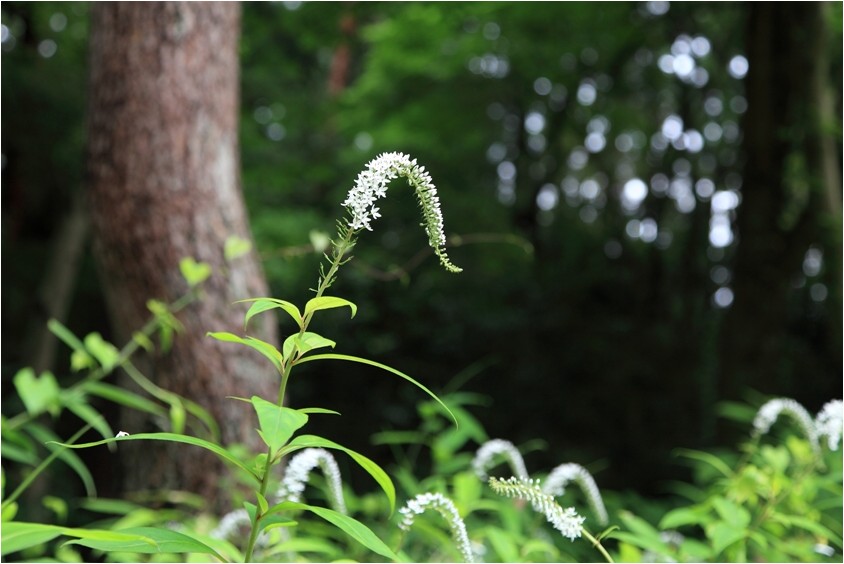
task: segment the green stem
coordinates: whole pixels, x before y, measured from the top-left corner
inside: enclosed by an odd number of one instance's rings
[[[47,457],[43,460],[39,466],[29,473],[26,477],[10,496],[2,502],[2,508],[4,509],[10,504],[14,502],[27,488],[61,453],[67,447],[59,446]],[[87,424],[75,434],[69,438],[66,444],[73,444],[86,432],[93,426]]]
[[[608,563],[615,563],[612,557],[602,545],[599,540],[589,533],[585,528],[581,528],[581,532],[586,538],[590,540],[592,544],[602,555]]]
[[[260,505],[256,495],[256,511],[255,520],[250,533],[244,559],[245,563],[251,561],[260,528],[259,525],[263,516],[260,512]],[[269,481],[270,472],[272,464],[271,465],[272,450],[268,448],[266,461],[264,465],[264,469],[259,491],[261,496],[266,498],[266,493]]]

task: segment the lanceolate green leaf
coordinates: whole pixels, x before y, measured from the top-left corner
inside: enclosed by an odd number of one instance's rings
[[[287,446],[282,449],[281,454],[285,455],[301,449],[313,447],[322,448],[328,448],[345,452],[351,457],[365,470],[375,479],[387,496],[390,504],[391,512],[395,509],[395,488],[391,480],[384,470],[374,462],[366,457],[356,452],[334,442],[315,435],[301,435],[294,438]]]
[[[68,448],[77,449],[94,447],[113,442],[136,440],[157,440],[181,443],[200,447],[215,453],[222,459],[234,465],[247,473],[258,482],[260,482],[260,477],[246,465],[235,457],[224,448],[216,444],[194,437],[170,433],[142,433],[121,437],[80,444],[69,444],[55,443]]]
[[[328,296],[323,296],[314,298],[308,301],[305,307],[304,316],[307,317],[316,311],[347,306],[351,308],[351,317],[355,316],[358,307],[353,303],[347,300],[338,297]]]
[[[85,348],[82,342],[66,327],[57,320],[53,319],[50,319],[47,324],[49,330],[71,348],[75,350],[85,352]]]
[[[0,545],[0,554],[5,555],[42,544],[62,535],[85,539],[98,540],[102,542],[110,541],[116,543],[138,544],[146,548],[145,553],[151,548],[155,549],[156,543],[153,539],[126,531],[116,532],[96,530],[70,528],[38,523],[16,522],[8,522],[3,524],[2,531],[2,545]],[[136,552],[141,552],[141,550],[132,550]]]
[[[309,332],[297,333],[288,337],[283,344],[282,353],[285,358],[290,358],[295,350],[298,350],[300,356],[305,354],[311,350],[318,348],[329,347],[333,348],[336,343],[315,333]]]
[[[311,512],[337,527],[370,550],[380,555],[395,561],[398,560],[398,556],[376,535],[367,527],[352,517],[326,508],[287,501],[270,508],[270,513],[292,509],[299,509]]]
[[[301,358],[298,362],[298,364],[311,361],[320,360],[341,360],[355,362],[365,364],[376,367],[394,374],[408,381],[425,392],[442,406],[457,425],[457,419],[453,413],[439,397],[426,387],[409,376],[393,368],[383,364],[363,358],[347,355],[329,353],[309,356]]]
[[[301,329],[304,324],[303,317],[297,306],[289,302],[273,298],[253,298],[249,299],[240,300],[236,303],[254,302],[245,315],[244,320],[244,331],[246,330],[249,320],[256,315],[272,309],[281,309],[290,315]]]
[[[231,342],[245,345],[255,350],[270,360],[278,371],[282,373],[282,355],[274,346],[261,340],[251,337],[242,338],[231,333],[225,332],[210,332],[206,334],[215,339],[225,342]]]
[[[82,385],[81,389],[89,393],[128,407],[156,415],[162,416],[166,414],[166,409],[144,397],[119,387],[109,384],[101,382],[89,382]]]
[[[291,408],[276,405],[257,396],[253,396],[251,400],[258,417],[261,429],[259,433],[264,441],[270,449],[274,453],[288,442],[293,433],[306,424],[308,420],[307,415]]]
[[[115,434],[110,426],[102,415],[101,415],[86,402],[84,397],[77,397],[66,402],[66,406],[69,410],[91,426],[105,438],[110,438]]]
[[[166,529],[151,527],[135,527],[115,532],[101,538],[86,536],[78,540],[71,541],[67,544],[77,544],[99,550],[144,553],[193,553],[210,554],[225,563],[225,559],[209,546],[186,533]],[[130,538],[124,539],[108,538],[113,535],[125,535]]]

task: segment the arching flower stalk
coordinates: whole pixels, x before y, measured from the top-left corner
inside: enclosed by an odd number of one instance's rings
[[[480,479],[485,481],[488,477],[487,470],[493,466],[493,462],[497,456],[501,455],[508,463],[513,474],[520,478],[528,479],[528,475],[523,458],[516,447],[511,442],[501,439],[493,439],[483,444],[477,451],[472,463],[473,469],[475,473]]]
[[[599,490],[592,475],[581,465],[574,463],[567,463],[555,467],[547,478],[542,489],[546,493],[556,497],[564,494],[566,484],[574,481],[584,493],[590,506],[594,513],[598,522],[602,525],[608,524],[608,515]]]
[[[321,469],[326,479],[329,489],[329,496],[330,502],[335,510],[345,514],[347,511],[342,490],[342,483],[340,471],[335,459],[329,451],[319,448],[308,448],[303,450],[291,459],[286,468],[282,482],[277,493],[277,502],[289,501],[300,502],[311,471],[317,467]]]
[[[753,434],[755,438],[767,433],[778,418],[780,414],[785,414],[797,423],[816,453],[820,451],[817,431],[813,418],[801,404],[792,399],[786,398],[781,398],[768,401],[758,411],[753,422],[754,429]]]
[[[815,420],[815,427],[819,438],[826,437],[829,448],[834,451],[837,451],[842,435],[842,427],[844,427],[844,403],[840,400],[836,399],[828,402],[822,407]]]
[[[448,498],[439,493],[423,493],[410,500],[399,511],[403,518],[398,527],[407,532],[412,526],[416,516],[421,514],[428,509],[432,509],[436,511],[448,522],[452,537],[466,562],[470,563],[474,561],[473,553],[464,522],[460,516],[453,502]]]
[[[513,477],[503,481],[493,477],[489,479],[489,484],[495,493],[508,497],[523,499],[530,502],[534,510],[544,515],[548,521],[567,538],[573,541],[581,536],[584,517],[578,515],[573,507],[564,509],[555,501],[554,497],[542,491],[539,481],[530,479]]]

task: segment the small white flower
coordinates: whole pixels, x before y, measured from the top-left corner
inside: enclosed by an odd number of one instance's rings
[[[543,514],[549,522],[567,538],[573,541],[581,536],[582,525],[586,518],[578,515],[573,507],[563,508],[554,500],[553,496],[543,492],[538,480],[523,478],[512,477],[506,480],[500,480],[493,477],[488,480],[492,490],[501,495],[523,499],[530,502],[534,510]]]
[[[407,531],[411,528],[417,515],[421,515],[426,509],[432,509],[436,511],[448,522],[452,536],[466,562],[474,562],[472,546],[469,540],[464,521],[460,516],[452,500],[439,493],[423,493],[410,500],[399,511],[403,518],[399,525],[400,529]]]
[[[818,434],[818,438],[827,437],[828,446],[831,450],[836,451],[841,441],[844,413],[844,403],[840,400],[836,399],[826,403],[818,414],[815,420],[815,427]]]
[[[339,468],[333,456],[329,451],[319,448],[309,448],[303,450],[291,459],[286,467],[283,480],[277,493],[278,502],[289,501],[299,502],[304,491],[311,471],[318,466],[325,476],[329,487],[331,503],[337,511],[343,513],[347,512],[342,491],[342,482]]]
[[[442,265],[450,272],[462,271],[450,262],[445,251],[446,238],[444,232],[443,218],[436,189],[428,172],[413,159],[402,153],[392,152],[382,154],[367,164],[365,170],[360,173],[342,205],[348,209],[351,217],[348,221],[348,228],[353,231],[364,229],[372,231],[371,221],[380,217],[379,209],[374,205],[377,200],[386,196],[388,184],[394,179],[402,175],[414,189],[421,208],[424,220],[423,224],[431,246],[439,258]]]
[[[563,495],[566,485],[573,481],[578,484],[580,488],[584,493],[597,519],[601,525],[606,525],[608,521],[608,516],[599,490],[591,474],[581,465],[574,463],[558,465],[548,476],[543,487],[543,492],[553,496]]]
[[[119,431],[116,436],[115,438],[118,438],[130,436],[130,434],[126,432],[122,431]]]
[[[475,473],[480,479],[485,481],[487,478],[487,470],[492,467],[492,462],[497,455],[502,455],[508,463],[513,473],[520,478],[527,478],[528,474],[522,457],[518,450],[511,442],[501,439],[493,439],[483,444],[477,451],[472,463],[473,469]]]
[[[818,434],[813,419],[804,407],[793,399],[785,398],[769,400],[758,411],[753,421],[754,435],[759,436],[767,433],[778,418],[781,413],[787,415],[797,423],[812,446],[813,450],[819,451]]]

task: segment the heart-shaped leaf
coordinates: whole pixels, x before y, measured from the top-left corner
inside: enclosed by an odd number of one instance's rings
[[[191,257],[185,257],[180,261],[179,266],[181,272],[184,278],[190,287],[194,287],[203,282],[211,275],[212,270],[210,264],[203,262],[198,262]]]

